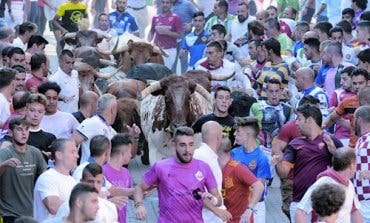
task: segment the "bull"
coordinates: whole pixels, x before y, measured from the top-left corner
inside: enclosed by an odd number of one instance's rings
[[[169,142],[171,138],[171,132],[176,128],[180,126],[191,126],[198,116],[211,113],[213,107],[212,98],[209,92],[211,85],[211,80],[226,80],[233,76],[233,74],[227,75],[212,75],[204,71],[193,71],[180,76],[170,76],[153,83],[142,91],[142,99],[140,109],[141,124],[142,130],[148,142],[149,148],[149,159],[151,164],[157,161],[174,155],[174,150],[170,146]],[[198,76],[197,82],[193,79]]]

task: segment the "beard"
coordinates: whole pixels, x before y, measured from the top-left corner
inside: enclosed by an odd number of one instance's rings
[[[242,23],[247,20],[248,17],[240,16],[237,17],[239,22]]]
[[[176,150],[176,155],[178,159],[180,162],[185,164],[186,163],[190,163],[192,160],[192,156],[189,160],[185,160],[182,154],[181,154],[177,151]]]

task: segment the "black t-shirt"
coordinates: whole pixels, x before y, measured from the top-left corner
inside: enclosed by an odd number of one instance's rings
[[[219,123],[222,127],[222,131],[227,134],[228,138],[230,139],[232,144],[234,143],[234,126],[235,122],[233,117],[229,115],[225,117],[219,117],[212,113],[213,114],[204,115],[198,118],[194,124],[193,123],[192,127],[195,133],[200,133],[201,131],[202,125],[208,121],[215,121]]]
[[[83,123],[81,122],[86,119],[84,115],[83,116],[82,112],[78,111],[71,114],[76,118],[76,119],[79,123]]]
[[[48,132],[42,131],[44,130],[40,130],[36,132],[29,131],[29,138],[27,142],[28,145],[31,145],[37,148],[41,151],[45,151],[47,152],[49,151],[49,147],[54,140],[56,139],[55,135],[52,134]],[[46,163],[48,159],[43,153],[44,158],[46,161]]]

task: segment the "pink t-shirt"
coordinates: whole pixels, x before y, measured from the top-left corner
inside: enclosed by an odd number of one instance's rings
[[[130,173],[127,169],[123,167],[119,170],[114,169],[109,163],[108,163],[103,166],[103,171],[104,175],[109,182],[115,187],[122,188],[132,188],[132,179]],[[126,215],[127,207],[126,205],[121,207],[117,207],[118,217],[118,219],[119,223],[126,223]]]
[[[171,12],[166,13],[168,14],[160,14],[153,17],[152,22],[151,32],[154,36],[154,43],[164,49],[172,48],[176,48],[177,46],[177,39],[166,35],[161,35],[156,32],[156,28],[161,27],[162,27],[173,32],[180,33],[184,32],[182,30],[181,18],[175,14]]]
[[[149,186],[157,185],[158,189],[159,203],[159,217],[158,222],[191,222],[195,223],[199,222],[203,222],[202,215],[202,211],[203,203],[202,199],[196,200],[193,195],[193,191],[198,188],[203,192],[207,189],[210,190],[217,188],[217,184],[210,168],[207,164],[202,161],[193,158],[191,162],[186,164],[179,163],[174,157],[156,162],[145,174],[142,181]]]
[[[349,92],[342,89],[336,89],[331,96],[330,101],[330,107],[337,107],[342,100],[348,97],[350,97],[356,95],[354,92]],[[335,132],[334,134],[336,138],[341,139],[348,139],[350,136],[350,129],[347,129],[342,126],[343,125],[337,124],[336,124],[335,128]],[[341,117],[349,121],[350,117],[350,114],[346,114]],[[339,93],[339,98],[338,96]]]
[[[32,74],[31,78],[26,81],[25,86],[26,90],[31,92],[32,93],[38,93],[38,86],[39,86],[43,83],[48,81],[49,80],[45,77],[41,78],[37,77],[36,76]]]
[[[325,80],[323,88],[327,96],[328,95],[332,95],[335,89],[335,78],[337,71],[338,73],[338,67],[340,66],[338,66],[334,68],[329,68],[327,71]],[[353,64],[345,62],[342,63],[343,67],[341,68],[342,70],[345,68],[349,66],[354,66]]]

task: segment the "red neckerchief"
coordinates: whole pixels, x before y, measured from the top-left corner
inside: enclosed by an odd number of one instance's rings
[[[209,71],[220,69],[218,68],[223,67],[223,60],[221,60],[221,62],[219,66],[214,66],[209,64],[208,61],[208,60],[205,61],[200,64],[200,65],[204,67],[208,70],[211,70]]]

